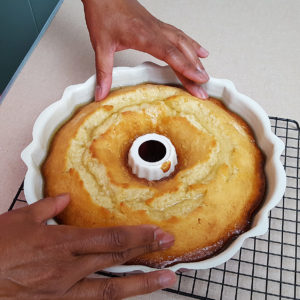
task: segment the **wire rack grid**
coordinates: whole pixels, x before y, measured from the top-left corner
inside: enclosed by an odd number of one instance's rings
[[[287,174],[287,187],[283,199],[269,214],[269,229],[266,234],[246,240],[241,249],[232,259],[217,267],[206,270],[190,271],[178,274],[178,283],[176,287],[164,290],[169,293],[171,299],[173,294],[181,295],[183,299],[234,299],[240,299],[244,300],[251,299],[300,299],[300,208],[299,199],[300,177],[300,131],[298,123],[293,120],[276,117],[270,117],[272,128],[275,134],[282,139],[286,146],[281,158]],[[22,184],[19,188],[9,210],[26,205]],[[99,274],[107,276],[115,275],[99,272]]]

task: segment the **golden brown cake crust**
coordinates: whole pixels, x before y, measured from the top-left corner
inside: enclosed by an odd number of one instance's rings
[[[227,243],[249,226],[253,213],[263,199],[265,190],[264,157],[256,144],[251,129],[240,117],[230,111],[218,100],[211,98],[204,100],[196,98],[179,88],[148,84],[114,90],[104,101],[91,103],[79,109],[69,121],[59,129],[52,140],[48,155],[42,167],[42,172],[44,179],[44,196],[54,196],[61,193],[71,193],[71,203],[58,218],[61,223],[85,227],[154,224],[175,235],[175,245],[168,250],[147,254],[132,260],[130,264],[140,264],[160,268],[180,262],[199,261],[215,254],[225,247]],[[128,150],[136,137],[151,132],[162,134],[168,137],[174,145],[178,156],[178,165],[173,175],[164,180],[153,182],[138,178],[130,172],[127,162]]]

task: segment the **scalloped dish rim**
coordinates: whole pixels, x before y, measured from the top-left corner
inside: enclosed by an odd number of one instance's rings
[[[266,156],[265,171],[267,182],[267,190],[263,204],[254,216],[250,229],[240,235],[226,248],[213,257],[197,262],[179,263],[167,268],[173,271],[184,269],[196,270],[215,267],[225,262],[234,256],[240,249],[244,241],[248,238],[264,234],[268,229],[268,215],[271,209],[277,205],[283,196],[286,185],[286,175],[280,157],[284,149],[284,143],[272,132],[269,118],[265,111],[252,99],[238,92],[231,80],[211,78],[208,82],[202,85],[209,95],[222,100],[229,109],[238,114],[250,125],[256,138],[257,143]],[[27,201],[30,205],[42,198],[43,180],[40,170],[40,166],[47,155],[49,142],[53,134],[61,124],[71,117],[77,106],[90,102],[93,98],[96,80],[95,74],[84,83],[70,86],[66,88],[61,99],[48,106],[39,116],[35,122],[33,129],[33,140],[22,152],[21,157],[28,169],[24,181],[24,193]],[[169,66],[160,66],[150,62],[146,62],[135,67],[114,67],[113,72],[113,79],[112,88],[116,88],[148,82],[162,84],[181,84]],[[157,269],[141,265],[119,265],[104,270],[108,272],[120,273],[137,271],[148,272]],[[55,221],[51,219],[47,224],[54,225]]]

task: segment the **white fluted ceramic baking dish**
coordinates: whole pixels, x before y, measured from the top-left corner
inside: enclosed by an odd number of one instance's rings
[[[239,115],[250,125],[254,132],[258,144],[266,156],[265,172],[267,179],[267,191],[263,205],[255,215],[250,229],[236,238],[227,248],[215,256],[199,262],[181,263],[168,267],[174,271],[181,269],[204,269],[214,267],[223,263],[231,258],[240,248],[247,238],[264,234],[268,229],[268,215],[270,210],[277,205],[283,196],[286,185],[286,176],[280,158],[284,145],[282,141],[272,133],[269,118],[262,108],[252,99],[238,92],[230,80],[212,78],[203,86],[209,95],[222,100],[228,108]],[[25,197],[28,203],[32,204],[43,197],[43,182],[40,167],[47,154],[48,148],[52,135],[60,125],[70,118],[77,106],[90,102],[93,98],[96,80],[94,75],[84,83],[67,87],[61,99],[45,109],[36,120],[33,130],[33,140],[20,155],[28,168],[25,179],[24,186]],[[169,66],[162,67],[148,62],[136,67],[114,67],[112,88],[133,85],[146,82],[165,84],[181,84]],[[111,267],[107,271],[120,273],[125,272],[141,271],[147,272],[155,269],[140,265],[123,265]],[[50,220],[48,224],[56,224],[54,220]]]

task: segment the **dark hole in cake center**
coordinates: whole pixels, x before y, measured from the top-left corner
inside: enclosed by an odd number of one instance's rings
[[[155,162],[159,161],[164,158],[164,157],[166,153],[166,148],[164,144],[158,141],[154,140],[150,140],[141,144],[138,151],[139,154],[142,159],[148,162]]]

